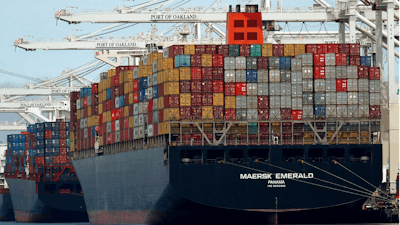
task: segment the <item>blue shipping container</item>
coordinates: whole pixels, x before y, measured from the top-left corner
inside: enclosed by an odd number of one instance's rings
[[[147,79],[149,79],[145,77],[143,78],[139,78],[139,90],[142,90],[147,89]]]
[[[29,124],[27,127],[27,129],[29,133],[33,133],[36,132],[36,128],[34,124]]]
[[[25,142],[19,142],[18,150],[21,150],[25,149]]]
[[[315,118],[322,119],[324,119],[326,114],[326,109],[324,105],[315,105],[314,108],[314,112]]]
[[[60,151],[58,147],[57,148],[53,148],[52,153],[53,156],[55,156],[59,155],[59,151]]]
[[[58,131],[59,129],[59,122],[53,122],[52,125],[52,130],[54,131]]]
[[[96,129],[94,128],[96,128],[94,125],[92,128],[91,126],[91,131],[92,137],[95,137],[96,135]]]
[[[36,155],[39,156],[44,156],[44,148],[39,148],[41,149],[37,149],[37,151]]]
[[[18,136],[19,135],[16,134],[12,135],[12,142],[18,142]]]
[[[54,148],[50,147],[46,147],[45,149],[45,153],[46,157],[47,159],[47,157],[52,155],[52,149]]]
[[[190,56],[190,55],[179,55],[179,67],[190,67],[190,61],[191,63]]]
[[[44,132],[44,123],[39,123],[35,124],[36,126],[36,132]]]
[[[106,96],[107,100],[111,99],[111,89],[107,89],[106,92]]]
[[[8,142],[12,142],[12,138],[13,140],[12,135],[7,135],[7,140]]]
[[[247,70],[246,73],[246,82],[249,83],[257,83],[257,70]]]
[[[361,66],[364,66],[371,67],[371,56],[361,56]]]
[[[49,148],[47,147],[51,148],[53,145],[53,140],[51,139],[45,139],[44,143],[46,148]]]
[[[18,137],[18,141],[21,142],[25,142],[25,134],[19,134]]]
[[[154,85],[156,86],[153,86],[153,99],[156,98],[158,98],[158,85]]]
[[[124,95],[122,95],[121,97],[120,95],[119,104],[120,102],[120,107],[124,107]]]
[[[147,98],[145,94],[145,90],[139,90],[139,102],[142,102],[147,101]]]
[[[291,58],[289,57],[280,57],[280,69],[286,69],[290,70],[291,68]]]
[[[44,140],[40,140],[36,141],[36,149],[43,149],[44,147]]]
[[[52,130],[52,123],[51,122],[48,122],[44,123],[44,130]]]
[[[59,142],[60,144],[59,139],[53,139],[52,142],[54,148],[57,147],[59,147]]]
[[[70,122],[66,122],[66,130],[69,131],[70,129]]]

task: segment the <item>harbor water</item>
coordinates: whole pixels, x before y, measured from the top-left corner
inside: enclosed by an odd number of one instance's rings
[[[16,224],[33,225],[90,225],[90,223],[26,223],[8,222],[1,222],[0,224],[3,225],[12,225]],[[361,225],[397,225],[397,223],[381,223],[377,224],[373,223],[353,223],[351,224],[340,224],[343,225],[356,225],[354,224]],[[298,225],[315,225],[313,224],[295,224]],[[319,224],[322,225],[335,225],[333,224]],[[292,225],[290,224],[281,224],[284,225]],[[147,225],[145,224],[138,224],[141,225]]]

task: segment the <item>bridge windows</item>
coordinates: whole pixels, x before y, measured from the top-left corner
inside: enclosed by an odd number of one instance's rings
[[[242,163],[244,159],[243,152],[243,150],[241,149],[234,149],[229,151],[229,157],[231,162],[236,163]]]
[[[208,150],[207,153],[207,163],[221,163],[222,160],[224,160],[224,150]]]
[[[250,161],[251,162],[255,162],[257,159],[257,161],[268,162],[269,160],[269,149],[249,149],[248,153]]]
[[[184,164],[201,164],[202,162],[202,151],[200,150],[181,150],[180,153],[181,162]]]
[[[257,33],[255,32],[248,32],[247,35],[247,40],[257,40]]]
[[[340,162],[344,162],[345,154],[345,149],[343,148],[328,148],[327,152],[328,162],[332,162],[334,160]]]
[[[234,35],[234,40],[244,40],[244,33],[240,32],[235,32]]]
[[[257,20],[248,20],[247,23],[247,27],[253,27],[253,28],[257,27]]]
[[[244,26],[244,20],[234,20],[234,27],[237,28],[243,28]]]
[[[372,161],[372,153],[370,148],[353,148],[351,149],[350,150],[350,161],[352,162],[356,162],[367,163]]]
[[[304,159],[304,150],[302,149],[283,149],[283,161],[286,162],[297,162]]]
[[[319,163],[323,162],[323,150],[321,149],[314,148],[316,149],[309,149],[309,162],[319,162]]]

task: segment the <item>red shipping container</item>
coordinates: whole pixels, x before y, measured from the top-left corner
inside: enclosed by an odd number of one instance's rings
[[[347,64],[347,58],[346,54],[339,53],[337,54],[336,55],[336,66],[346,66]]]
[[[291,120],[292,118],[292,109],[288,108],[281,108],[281,119],[284,120]]]
[[[350,45],[348,44],[338,44],[339,52],[339,53],[349,55],[350,53],[350,49],[349,51]]]
[[[87,107],[87,97],[84,97],[83,101],[84,103],[84,107]]]
[[[379,80],[380,78],[380,68],[378,67],[370,67],[368,72],[369,74],[369,79],[372,80]]]
[[[191,67],[191,80],[201,80],[202,75],[202,71],[201,67]]]
[[[164,96],[164,108],[176,108],[180,106],[180,95],[168,95]]]
[[[222,67],[224,66],[224,62],[223,55],[221,54],[213,54],[212,57],[212,66],[215,67]]]
[[[110,112],[111,116],[111,121],[114,121],[115,119],[115,110],[111,110],[111,114]]]
[[[57,156],[53,156],[52,159],[53,160],[52,164],[57,164],[55,165],[60,164],[59,160],[60,162],[59,158],[61,157]]]
[[[64,139],[67,138],[66,131],[59,131],[59,137],[60,139]]]
[[[369,79],[369,68],[365,66],[359,66],[358,69],[358,78],[361,79]]]
[[[129,137],[129,129],[125,129],[124,132],[124,141],[129,141],[130,140]]]
[[[192,134],[182,134],[182,144],[185,145],[191,145],[191,142]]]
[[[165,110],[159,110],[158,112],[158,116],[159,122],[163,122],[163,121],[164,115],[163,117],[164,113],[163,115],[164,111]]]
[[[191,115],[191,107],[189,106],[185,106],[187,107],[180,107],[180,118],[183,120],[188,120],[192,118]]]
[[[206,54],[206,46],[204,45],[195,45],[195,54]]]
[[[129,127],[129,118],[124,118],[124,127],[127,128]]]
[[[258,96],[258,108],[261,109],[269,109],[269,96]]]
[[[338,44],[327,44],[327,53],[337,53],[335,54],[339,53],[339,49]]]
[[[336,88],[337,92],[347,92],[347,79],[337,79],[336,82]]]
[[[123,72],[127,70],[133,70],[135,66],[120,66],[116,67],[116,75],[118,75]]]
[[[213,94],[211,93],[206,93],[202,94],[202,106],[213,106]]]
[[[214,120],[223,120],[224,118],[224,107],[222,106],[213,106],[213,116]]]
[[[112,76],[110,80],[110,85],[111,87],[115,87],[115,78],[114,80]]]
[[[120,84],[119,81],[119,75],[116,75],[112,78],[114,78],[114,82],[116,87],[118,86],[118,88]]]
[[[149,112],[148,113],[148,118],[147,116],[148,122],[148,124],[152,124],[153,122],[153,112]],[[154,112],[155,113],[157,113],[157,111]]]
[[[103,115],[101,115],[103,114],[99,115],[99,125],[103,124]]]
[[[124,93],[120,91],[119,86],[114,88],[115,96],[114,94],[115,97],[113,98],[117,97],[122,96],[120,95]]]
[[[268,58],[266,57],[257,57],[257,69],[268,69]]]
[[[138,91],[134,91],[133,94],[133,103],[138,103],[139,101],[139,92]]]
[[[89,108],[85,107],[83,110],[84,114],[84,117],[88,117],[87,109]]]
[[[218,54],[222,54],[223,56],[224,57],[228,57],[229,55],[229,45],[217,45],[217,52]]]
[[[236,121],[236,109],[225,109],[225,120],[228,121]]]
[[[202,93],[202,82],[200,81],[191,81],[191,93]]]
[[[273,56],[284,56],[284,45],[282,44],[273,44]]]
[[[52,131],[50,130],[46,130],[45,133],[45,139],[52,139]]]
[[[106,103],[106,111],[110,111],[111,109],[111,100],[107,100]],[[103,109],[103,111],[104,111],[104,110]]]
[[[120,130],[123,130],[128,128],[129,127],[125,127],[124,124],[124,118],[120,118],[119,122],[120,124]]]
[[[36,156],[35,159],[35,164],[39,166],[41,166],[45,165],[45,157],[43,156]]]
[[[326,54],[328,51],[328,45],[326,44],[317,44],[317,54]]]
[[[349,44],[349,54],[352,56],[360,56],[360,44],[358,43],[351,43],[353,44]]]
[[[202,107],[200,106],[192,106],[191,109],[192,119],[197,120],[201,120],[202,118]]]
[[[107,123],[104,123],[102,126],[103,135],[105,135],[107,130]]]
[[[129,104],[129,94],[125,94],[124,97],[124,106],[128,106]]]
[[[361,64],[361,60],[360,56],[355,55],[351,55],[350,58],[350,65],[353,66],[360,66]]]
[[[159,135],[158,128],[158,124],[154,124],[153,129],[154,136],[158,136]]]
[[[224,95],[227,96],[235,96],[236,94],[236,83],[224,83]]]
[[[29,142],[27,140],[25,143],[25,149],[29,149]]]
[[[59,147],[67,147],[67,143],[66,139],[59,139]]]
[[[212,88],[213,88],[212,92],[215,93],[223,93],[224,91],[224,81],[222,80],[216,80],[212,81]]]
[[[213,91],[213,81],[211,80],[204,80],[206,81],[202,81],[202,92],[205,93],[212,93]]]
[[[180,81],[180,93],[191,93],[191,81]]]
[[[370,106],[369,110],[370,114],[370,117],[368,118],[373,119],[380,119],[381,117],[381,110],[379,105],[374,105],[376,106]]]
[[[169,58],[174,58],[176,54],[177,55],[181,55],[184,54],[184,46],[182,45],[172,45],[174,46],[170,46],[169,49]]]
[[[139,89],[139,80],[137,79],[136,78],[133,82],[133,91],[138,91]]]
[[[201,145],[202,145],[202,134],[192,134],[193,144],[194,145],[198,146]],[[205,142],[207,142],[206,139]]]
[[[111,133],[111,143],[115,143],[115,133],[113,133],[115,132]]]
[[[121,115],[121,109],[124,109],[122,108],[118,108],[120,109],[116,109],[115,112],[115,120],[120,120],[118,119],[122,118],[123,114],[123,110]]]
[[[67,156],[65,155],[61,156],[60,155],[59,160],[60,164],[67,164]]]
[[[195,55],[191,55],[191,64],[189,64],[193,67],[201,67],[202,65],[202,58],[201,60],[202,55],[200,54],[193,54]]]
[[[213,67],[212,70],[212,79],[215,80],[224,80],[224,69],[220,67]]]
[[[247,83],[245,82],[237,82],[236,85],[236,96],[247,95]]]
[[[133,105],[129,105],[129,116],[133,116],[134,114],[133,109]]]
[[[213,80],[213,67],[203,67],[202,70],[202,74],[201,79],[204,80]]]
[[[149,99],[151,100],[148,100],[148,112],[154,111],[153,110],[153,99]]]
[[[91,89],[91,94],[97,94],[98,92],[98,83],[93,83]]]
[[[249,57],[250,55],[250,45],[248,44],[243,44],[238,46],[241,48],[239,49],[240,53],[239,51],[240,56],[242,56]]]
[[[314,63],[314,66],[325,66],[325,55],[323,54],[314,54],[313,58],[314,60],[313,59]]]
[[[303,118],[303,114],[302,110],[292,110],[292,120],[302,120]]]
[[[310,53],[317,54],[317,44],[306,44],[306,53]]]
[[[260,109],[259,107],[258,112],[258,119],[261,120],[269,120],[269,109]]]
[[[318,66],[314,67],[314,79],[325,79],[325,67],[323,66]]]
[[[163,92],[164,88],[164,84],[159,84],[158,87],[158,95],[159,97],[164,95],[164,90]]]
[[[92,105],[91,103],[92,106],[97,105],[98,105],[98,94],[94,94],[91,96],[92,100]]]
[[[216,45],[206,45],[206,48],[205,53],[208,54],[217,54],[216,49]]]
[[[199,93],[198,94],[196,93],[192,93],[191,96],[191,106],[202,106],[202,102],[203,94]]]

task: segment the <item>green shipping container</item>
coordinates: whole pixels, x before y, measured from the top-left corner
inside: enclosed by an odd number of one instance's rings
[[[249,123],[248,128],[248,134],[250,135],[254,135],[258,134],[258,123]]]
[[[229,45],[229,56],[231,57],[235,57],[240,56],[240,49],[239,45]]]
[[[255,56],[257,57],[262,55],[262,49],[261,45],[256,44],[252,44],[254,45],[251,45],[250,50],[250,54],[251,56]]]
[[[70,139],[67,139],[66,142],[67,147],[70,147]]]

